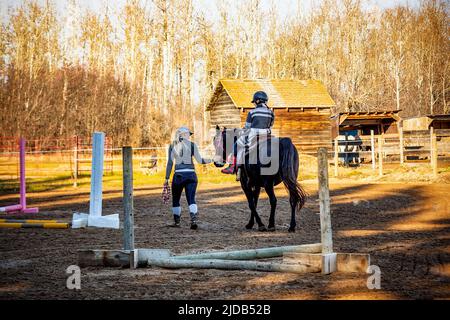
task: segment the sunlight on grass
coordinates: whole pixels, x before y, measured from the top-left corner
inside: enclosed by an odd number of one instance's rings
[[[330,163],[329,172],[331,180],[335,179],[341,182],[348,180],[355,181],[402,182],[435,181],[445,183],[449,183],[450,166],[442,166],[438,171],[439,175],[436,181],[433,176],[431,168],[427,163],[417,164],[405,164],[401,166],[397,164],[385,164],[384,174],[381,178],[378,174],[378,169],[373,170],[369,163],[355,168],[339,166],[337,179],[334,175],[334,165]],[[27,192],[34,192],[73,189],[74,182],[70,160],[67,155],[58,157],[43,155],[29,155],[27,159]],[[141,157],[133,160],[134,174],[134,187],[144,187],[150,185],[162,185],[165,178],[165,161],[159,161],[157,167],[150,172],[141,166]],[[0,159],[0,193],[17,193],[19,189],[18,170],[17,158],[12,157],[5,157]],[[196,165],[197,174],[200,183],[239,185],[235,180],[235,176],[222,174],[214,165],[210,164],[205,166]],[[103,180],[104,188],[122,188],[121,157],[114,157],[113,168],[105,164],[105,172]],[[317,179],[317,159],[313,156],[300,154],[299,181],[311,181]],[[83,163],[82,171],[78,174],[77,185],[81,189],[90,187],[90,163]]]

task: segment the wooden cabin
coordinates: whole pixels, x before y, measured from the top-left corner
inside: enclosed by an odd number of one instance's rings
[[[430,115],[414,117],[407,118],[403,119],[403,129],[408,131],[417,130],[429,130],[430,128],[439,129],[450,129],[450,114],[441,114],[439,115]]]
[[[332,117],[332,139],[335,139],[339,135],[343,135],[347,134],[355,136],[370,135],[371,130],[373,130],[375,135],[384,133],[387,134],[395,134],[399,132],[398,128],[401,124],[401,119],[398,114],[402,110],[392,110],[388,111],[353,112],[343,112],[336,114]]]
[[[343,154],[339,156],[348,165],[351,160],[358,163],[364,162],[368,159],[364,155],[360,156],[359,151],[370,151],[372,147],[370,140],[371,130],[376,135],[385,134],[387,135],[399,133],[399,126],[401,126],[401,119],[398,114],[401,110],[391,110],[387,111],[351,112],[343,112],[336,114],[332,117],[332,139],[338,138],[339,151]],[[389,150],[389,142],[385,140],[385,150]]]
[[[431,115],[412,117],[403,119],[403,131],[406,137],[410,137],[410,140],[415,141],[415,149],[420,151],[415,159],[421,159],[428,158],[428,152],[420,150],[429,149],[430,134],[436,135],[437,142],[438,158],[444,160],[450,160],[450,114],[435,114]]]
[[[317,147],[327,147],[331,149],[331,125],[330,121],[331,109],[335,104],[324,85],[319,80],[265,80],[261,79],[253,80],[221,79],[217,84],[207,107],[211,127],[217,126],[231,128],[243,128],[249,109],[255,108],[251,102],[254,92],[261,90],[266,92],[269,97],[268,106],[274,111],[275,119],[273,133],[281,137],[290,137],[301,153],[317,154]]]

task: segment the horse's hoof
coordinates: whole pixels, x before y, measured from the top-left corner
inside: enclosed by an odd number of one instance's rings
[[[288,230],[288,232],[293,233],[295,232],[295,227],[290,227]]]
[[[276,226],[269,226],[268,229],[269,232],[274,232],[276,230],[275,227]]]
[[[253,228],[254,225],[252,224],[248,224],[244,227],[248,230],[254,229]]]
[[[268,230],[267,229],[263,224],[263,226],[259,226],[258,229],[258,231],[264,232]]]

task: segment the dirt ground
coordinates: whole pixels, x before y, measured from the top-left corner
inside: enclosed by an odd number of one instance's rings
[[[350,252],[371,253],[371,263],[381,268],[381,290],[369,290],[366,285],[368,275],[335,273],[331,275],[275,273],[236,271],[145,268],[141,269],[89,268],[82,269],[81,290],[75,291],[66,288],[66,267],[77,263],[77,249],[121,249],[122,231],[96,228],[57,230],[35,229],[0,229],[0,299],[265,299],[450,299],[450,188],[448,184],[391,184],[387,183],[345,184],[331,183],[334,248],[336,252]],[[277,187],[278,205],[276,221],[278,230],[272,233],[244,230],[250,212],[239,185],[199,184],[198,201],[201,223],[198,231],[189,230],[186,210],[183,211],[182,229],[174,229],[167,226],[171,221],[170,208],[161,203],[161,186],[151,186],[134,190],[136,248],[167,248],[178,254],[212,250],[254,248],[320,242],[317,190],[316,181],[303,183],[310,196],[305,207],[297,217],[297,231],[294,235],[287,232],[289,220],[289,204],[283,187]],[[74,211],[88,212],[89,189],[71,191],[56,191],[31,194],[28,202],[41,208],[37,218],[56,218],[69,221]],[[103,214],[122,213],[122,190],[105,190],[103,208]],[[268,200],[263,192],[258,209],[267,225],[269,212]],[[16,195],[0,195],[0,206],[16,202]]]

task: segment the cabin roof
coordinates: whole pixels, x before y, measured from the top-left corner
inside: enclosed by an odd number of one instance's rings
[[[221,92],[225,90],[237,108],[253,108],[254,106],[251,102],[254,92],[262,90],[266,92],[269,97],[268,106],[272,108],[305,108],[330,107],[335,106],[335,103],[329,94],[325,86],[318,80],[270,80],[262,79],[250,80],[228,79],[220,79],[210,100],[206,110],[211,110],[214,106]]]
[[[405,117],[402,119],[407,120],[414,119],[425,118],[436,119],[438,118],[444,120],[450,120],[450,114],[430,114],[426,115],[414,116]]]
[[[429,115],[425,116],[433,120],[446,121],[450,121],[450,114],[435,114],[431,115]]]
[[[392,119],[396,121],[400,121],[401,120],[398,114],[401,110],[386,110],[384,111],[371,111],[363,112],[365,111],[357,112],[341,112],[336,114],[331,117],[333,119],[338,119],[339,125],[343,124],[344,121],[357,120],[375,120],[377,121],[385,119]]]

